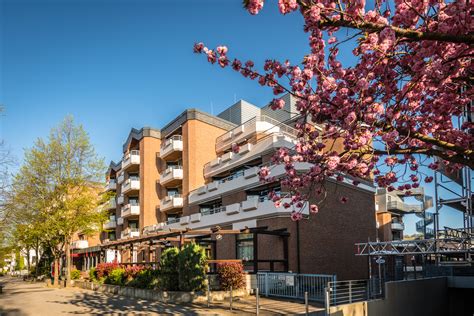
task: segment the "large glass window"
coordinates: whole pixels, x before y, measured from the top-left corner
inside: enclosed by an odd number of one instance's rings
[[[242,259],[245,270],[252,270],[253,267],[254,251],[253,234],[241,234],[237,235],[236,245],[237,253],[237,259]]]

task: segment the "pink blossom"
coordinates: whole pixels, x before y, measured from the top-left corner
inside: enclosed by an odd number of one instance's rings
[[[271,109],[274,110],[282,109],[285,105],[285,101],[282,99],[273,99],[273,101],[271,103]]]
[[[279,0],[278,3],[279,8],[281,13],[284,14],[286,14],[296,10],[298,7],[297,1],[295,0]]]
[[[248,1],[247,10],[253,15],[255,15],[259,13],[259,11],[263,8],[264,2],[263,0],[250,0]]]
[[[319,209],[317,205],[313,204],[311,204],[310,207],[310,212],[313,214],[315,214],[319,212]]]
[[[340,157],[338,156],[329,156],[327,160],[327,168],[330,170],[335,170],[337,168],[340,161]]]

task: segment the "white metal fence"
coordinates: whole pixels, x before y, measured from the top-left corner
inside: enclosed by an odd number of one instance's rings
[[[369,280],[358,280],[336,281],[329,282],[326,292],[326,297],[325,302],[326,306],[334,306],[369,300],[384,297],[384,281],[377,278],[374,278]]]
[[[328,283],[336,281],[336,275],[304,274],[257,272],[257,281],[260,294],[266,296],[272,296],[290,298],[301,299],[305,299],[305,292],[308,292],[308,299],[313,301],[324,302],[325,300],[325,290],[328,286]]]

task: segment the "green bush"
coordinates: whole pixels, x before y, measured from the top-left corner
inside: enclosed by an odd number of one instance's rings
[[[150,289],[155,289],[158,287],[160,274],[159,270],[146,269],[139,272],[138,272],[132,280],[125,285],[135,287],[137,288]]]
[[[75,269],[71,271],[71,279],[74,280],[80,279],[81,275],[81,272],[79,270]]]
[[[179,271],[179,289],[182,291],[199,291],[205,289],[206,271],[206,257],[205,250],[197,244],[193,243],[190,243],[185,245],[179,253],[178,257]]]
[[[91,268],[89,271],[89,278],[91,282],[95,282],[97,281],[96,270],[95,268]]]
[[[105,279],[104,282],[105,284],[118,285],[124,285],[125,277],[125,269],[121,268],[117,268],[112,270],[111,270],[108,275]]]
[[[163,290],[174,291],[179,290],[179,270],[178,261],[179,249],[175,247],[167,249],[163,251],[161,255],[160,266],[161,271],[160,272],[160,286]]]
[[[217,265],[217,272],[220,285],[222,290],[230,290],[230,286],[234,289],[240,289],[245,288],[246,284],[245,280],[245,276],[242,263],[230,262],[228,263],[222,263]]]

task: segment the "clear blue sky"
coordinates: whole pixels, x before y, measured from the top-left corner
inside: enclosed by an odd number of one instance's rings
[[[243,59],[251,58],[258,64],[269,58],[298,62],[308,50],[307,34],[303,32],[303,22],[300,14],[279,15],[275,3],[269,1],[260,15],[252,16],[242,9],[241,0],[164,1],[157,0],[0,0],[0,59],[0,103],[5,106],[4,116],[0,118],[0,137],[4,139],[18,158],[22,158],[24,149],[30,147],[36,138],[43,137],[68,114],[72,114],[79,123],[83,124],[97,150],[107,161],[120,159],[122,145],[132,127],[150,126],[159,128],[174,118],[185,109],[193,107],[216,114],[240,98],[258,105],[264,105],[273,97],[270,91],[228,69],[224,70],[209,64],[204,57],[192,53],[193,42],[202,41],[212,47],[224,43],[230,48],[230,54]],[[352,63],[350,50],[342,53],[344,63]]]

